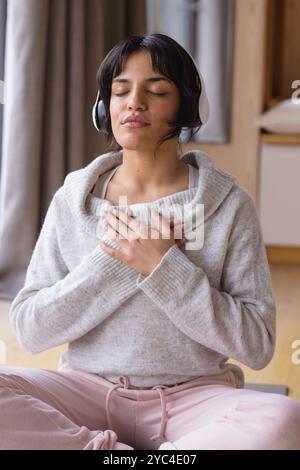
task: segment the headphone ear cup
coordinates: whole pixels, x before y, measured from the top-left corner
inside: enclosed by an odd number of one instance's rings
[[[105,107],[103,102],[100,98],[100,93],[98,92],[97,96],[96,101],[93,107],[92,114],[93,123],[98,132],[103,132],[107,134],[108,134],[107,127],[106,128],[107,115]]]
[[[107,134],[108,134],[108,131],[106,126],[107,116],[105,106],[102,100],[100,100],[97,106],[97,118],[99,127],[101,131]]]

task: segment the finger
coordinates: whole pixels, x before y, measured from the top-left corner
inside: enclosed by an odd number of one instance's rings
[[[135,220],[135,217],[132,212],[131,209],[127,208],[123,212],[121,209],[117,209],[117,212],[119,219],[123,220],[125,224],[127,224],[131,231],[129,234],[131,239],[144,239],[149,237],[148,227],[149,226],[144,224],[138,220]]]
[[[113,213],[115,214],[116,218],[122,222],[121,227],[123,227],[123,233],[124,231],[124,226],[128,226],[128,234],[130,237],[137,238],[137,236],[140,236],[140,223],[132,217],[132,211],[128,208],[127,207],[124,211],[118,208],[119,209],[113,209]]]
[[[118,234],[117,233],[109,223],[110,222],[106,222],[105,229],[105,233],[108,238],[112,240],[118,239],[117,238]]]
[[[109,246],[102,241],[100,241],[99,244],[103,251],[109,255],[110,256],[125,263],[124,256],[123,252],[121,250],[115,249]]]
[[[174,218],[172,217],[170,224],[171,229],[173,232],[173,236],[175,241],[183,239],[182,238],[186,228],[184,222],[180,220],[179,221],[175,221],[175,224],[174,222]]]
[[[161,234],[163,239],[169,239],[171,235],[170,230],[170,225],[169,221],[166,221],[163,216],[154,209],[152,207],[151,212],[151,226]]]
[[[183,227],[182,226],[183,224],[181,220],[175,220],[173,215],[172,217],[171,215],[170,220],[169,220],[162,215],[163,214],[158,214],[160,218],[160,228],[162,235],[163,233],[163,238],[170,238],[172,235],[174,238],[174,231],[176,231],[176,235],[178,236],[179,232],[181,235]],[[170,233],[170,228],[171,230],[172,233]]]
[[[134,233],[131,234],[131,229],[119,218],[112,211],[112,213],[105,216],[105,219],[108,224],[111,227],[110,234],[112,229],[113,230],[115,234],[115,238],[117,238],[121,240],[128,240],[130,236],[130,235],[134,236]]]
[[[120,248],[124,248],[125,253],[128,246],[129,240],[121,238],[119,234],[108,224],[106,229],[105,234],[107,238],[114,241]],[[125,262],[122,260],[121,260],[121,261]]]
[[[130,228],[130,227],[114,214],[113,213],[109,219],[109,223],[111,223],[112,231],[113,229],[116,234],[118,240],[128,243],[130,241],[137,240],[141,238],[141,236],[140,231],[135,231]]]
[[[133,214],[132,210],[131,209],[127,207],[125,210],[125,214],[126,212],[129,216],[134,217],[135,217]]]
[[[185,244],[187,241],[188,240],[184,238],[182,239],[177,239],[176,238],[175,243],[180,246],[186,245]]]
[[[116,217],[124,222],[124,223],[129,224],[129,223],[131,220],[131,216],[132,214],[129,208],[126,208],[123,210],[119,208],[114,208],[112,212]]]
[[[158,212],[157,212],[152,208],[151,207],[150,216],[150,223],[149,227],[152,233],[157,232],[159,235],[160,231],[160,220]]]
[[[185,224],[182,222],[178,222],[171,228],[173,232],[174,238],[182,238],[183,235],[185,231]]]

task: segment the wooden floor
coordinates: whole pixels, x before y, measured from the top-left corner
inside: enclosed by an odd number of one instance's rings
[[[254,371],[244,366],[243,367],[247,381],[258,383],[283,384],[289,387],[289,395],[300,401],[300,364],[294,364],[292,360],[292,356],[295,351],[292,347],[293,342],[300,339],[300,265],[291,265],[271,264],[272,283],[277,307],[277,343],[275,353],[272,360],[267,367],[259,371]]]
[[[300,340],[300,265],[283,265],[271,264],[271,272],[274,292],[277,308],[277,342],[276,351],[272,360],[268,366],[260,371],[254,371],[242,365],[242,367],[245,373],[246,381],[249,382],[286,385],[289,389],[289,395],[300,401],[300,364],[293,364],[292,357],[293,352],[292,343],[296,340]],[[15,365],[29,367],[40,367],[54,369],[57,367],[59,353],[67,347],[65,346],[60,347],[35,355],[29,354],[21,350],[16,341],[9,325],[8,316],[9,302],[0,302],[0,362],[5,362],[9,365]]]

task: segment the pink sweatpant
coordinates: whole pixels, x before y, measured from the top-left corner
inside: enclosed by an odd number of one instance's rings
[[[300,449],[300,404],[293,399],[280,395],[235,388],[233,374],[229,372],[216,376],[203,377],[175,386],[156,385],[154,389],[139,389],[130,385],[126,376],[119,377],[120,383],[115,385],[101,377],[64,365],[57,371],[0,366],[0,449],[84,449],[88,450],[107,449],[148,449]]]

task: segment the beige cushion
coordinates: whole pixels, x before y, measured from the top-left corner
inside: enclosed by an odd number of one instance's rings
[[[261,128],[273,133],[288,134],[300,134],[300,100],[298,100],[298,103],[293,102],[292,99],[287,99],[282,101],[264,113],[257,121],[257,125]]]

